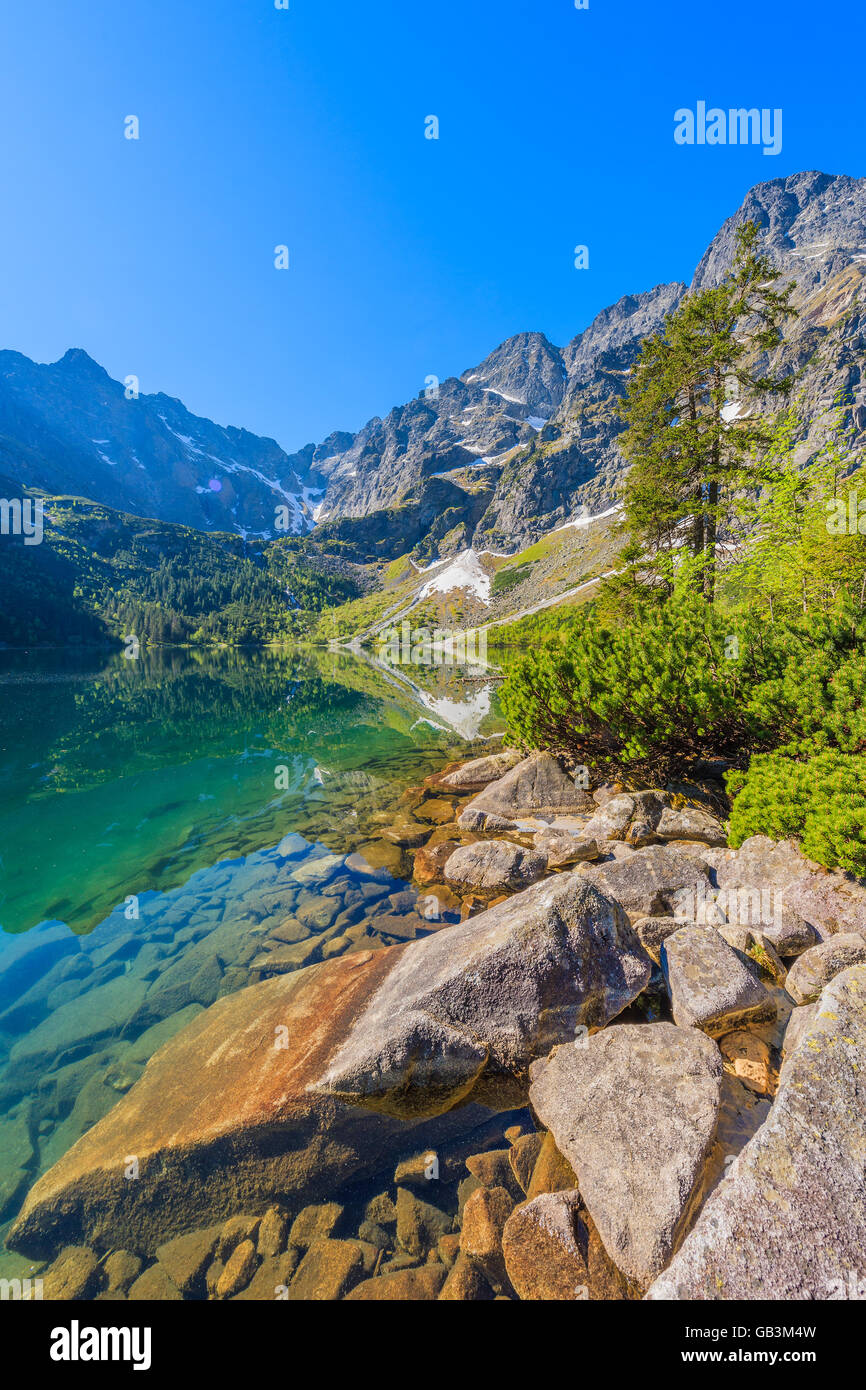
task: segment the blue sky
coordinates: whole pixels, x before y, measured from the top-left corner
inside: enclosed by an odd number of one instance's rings
[[[773,14],[750,0],[731,0],[722,8],[595,0],[582,12],[569,0],[437,0],[291,0],[287,12],[268,0],[85,0],[7,0],[0,12],[0,344],[45,361],[82,346],[117,378],[135,373],[143,391],[165,390],[199,414],[273,436],[290,451],[337,428],[352,429],[422,390],[426,376],[459,374],[512,333],[537,328],[562,345],[619,295],[690,275],[708,241],[754,183],[808,168],[862,176],[862,10],[857,0],[791,1]],[[783,108],[783,149],[775,158],[754,147],[679,147],[673,142],[673,112],[702,100],[711,105]],[[274,246],[290,247],[290,270],[274,269]],[[124,117],[139,116],[140,140],[124,139]],[[573,247],[588,245],[590,269],[575,270]],[[423,138],[427,115],[440,118],[439,141]]]

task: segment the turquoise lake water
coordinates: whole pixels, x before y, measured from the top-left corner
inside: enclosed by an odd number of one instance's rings
[[[467,756],[499,731],[493,682],[444,679],[432,686],[416,673],[383,671],[364,659],[338,654],[161,651],[130,662],[119,656],[89,653],[0,654],[0,1239],[33,1182],[133,1084],[158,1046],[215,999],[250,982],[275,930],[297,966],[363,945],[411,939],[428,925],[407,880],[409,860],[392,848],[375,884],[335,858],[376,846],[402,792],[452,758]],[[397,936],[376,937],[376,920],[384,913]],[[295,872],[307,860],[306,885],[300,892]],[[317,885],[317,862],[329,870]]]

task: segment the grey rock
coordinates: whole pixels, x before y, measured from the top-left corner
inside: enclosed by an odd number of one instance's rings
[[[807,859],[794,841],[774,841],[764,836],[755,836],[748,839],[736,850],[721,851],[716,866],[717,885],[727,894],[728,917],[747,920],[751,912],[735,914],[732,890],[739,891],[740,899],[761,904],[760,910],[762,921],[772,922],[781,908],[786,908],[814,927],[823,940],[839,933],[866,932],[866,885]]]
[[[594,838],[599,841],[618,840],[623,839],[627,828],[635,812],[636,806],[634,798],[626,794],[619,794],[606,801],[602,808],[595,813],[584,828],[584,834],[589,838]]]
[[[779,956],[786,957],[799,955],[818,943],[820,938],[814,927],[797,913],[787,908],[780,908],[769,921],[757,924],[763,936],[772,944]]]
[[[500,778],[523,759],[521,752],[513,748],[505,748],[496,753],[470,760],[442,778],[442,782],[447,786],[463,790],[473,790],[481,788]]]
[[[493,894],[525,887],[542,877],[546,871],[547,861],[544,854],[501,840],[492,840],[462,846],[451,854],[444,866],[444,877],[450,883],[459,887],[476,889],[483,893]]]
[[[665,939],[661,947],[660,960],[670,995],[674,1022],[683,1027],[697,1027],[714,1038],[745,1025],[775,1018],[776,1006],[771,994],[747,967],[714,927],[687,924]]]
[[[499,818],[494,824],[519,822],[529,817],[552,818],[591,809],[593,805],[588,793],[576,787],[552,754],[541,752],[524,759],[502,777],[491,783],[469,802],[458,818],[458,825],[465,829],[484,829],[490,818]]]
[[[859,1298],[866,1274],[866,1165],[864,1161],[863,1078],[866,1073],[866,965],[857,965],[837,976],[824,990],[816,1017],[786,1062],[771,1112],[716,1188],[668,1269],[654,1283],[646,1296],[651,1299],[705,1299],[773,1301]]]
[[[652,966],[621,909],[574,873],[543,882],[463,923],[406,947],[329,1063],[315,1089],[394,1115],[437,1114],[471,1098],[497,1108],[525,1102],[524,1077],[529,1062],[572,1036],[579,1025],[600,1026],[614,1017],[646,987]]]
[[[849,967],[866,961],[866,938],[856,933],[845,933],[833,937],[811,948],[797,958],[788,973],[785,988],[797,1004],[803,1005],[816,1001],[825,985],[835,976]]]
[[[686,916],[689,904],[699,902],[703,896],[711,891],[709,879],[700,862],[668,846],[652,845],[636,851],[625,859],[582,868],[580,872],[604,893],[618,901],[630,916]]]
[[[819,1007],[817,1003],[792,1008],[785,1030],[782,1041],[783,1066],[797,1047],[814,1023]]]
[[[552,829],[535,833],[534,839],[535,849],[546,858],[547,867],[551,869],[565,867],[575,863],[596,860],[599,855],[599,846],[595,840]]]
[[[717,1046],[699,1032],[664,1023],[641,1025],[620,1025],[590,1036],[582,1046],[561,1047],[531,1067],[530,1097],[534,1109],[575,1171],[581,1197],[613,1262],[631,1280],[644,1289],[666,1266],[696,1202],[718,1122],[722,1063]]]
[[[662,945],[666,939],[683,926],[682,919],[671,917],[656,917],[648,916],[634,922],[634,928],[637,935],[647,953],[656,964],[660,964],[660,954]]]
[[[691,807],[686,807],[679,810],[665,807],[655,828],[659,838],[663,840],[689,840],[702,842],[712,846],[722,846],[727,844],[727,835],[724,827],[715,817],[702,810]]]

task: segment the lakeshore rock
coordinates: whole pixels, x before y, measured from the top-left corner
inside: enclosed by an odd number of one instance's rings
[[[686,840],[702,842],[710,846],[727,846],[727,834],[724,827],[715,817],[700,809],[692,807],[687,807],[677,810],[667,806],[663,811],[655,827],[655,833],[661,840]]]
[[[580,862],[598,859],[600,851],[596,840],[570,834],[560,830],[552,829],[535,833],[533,846],[541,854],[545,856],[548,869],[562,868]]]
[[[866,1279],[866,1168],[863,1124],[866,1066],[866,964],[849,968],[826,985],[814,1019],[783,1067],[779,1089],[769,1115],[712,1194],[669,1268],[654,1283],[646,1296],[651,1299],[820,1300],[850,1297],[849,1287]]]
[[[491,840],[459,847],[451,854],[444,866],[444,876],[449,883],[458,887],[475,889],[483,893],[493,894],[527,887],[545,874],[548,864],[545,855],[502,840]]]
[[[770,894],[772,913],[784,906],[813,926],[823,940],[837,933],[866,932],[866,885],[807,859],[794,841],[775,841],[761,835],[748,838],[737,850],[716,851],[716,875],[718,887],[725,890],[739,889]]]
[[[866,938],[855,933],[843,933],[835,936],[800,955],[788,971],[785,988],[798,1005],[803,1005],[815,1002],[828,982],[842,971],[866,960]]]
[[[683,919],[672,917],[657,917],[649,916],[637,920],[633,923],[636,934],[650,957],[656,964],[660,963],[661,948],[665,940],[684,925]]]
[[[771,1020],[776,1016],[776,1005],[768,990],[745,965],[714,927],[687,924],[665,939],[661,947],[661,963],[670,995],[674,1021],[684,1028],[695,1027],[715,1038],[749,1023]]]
[[[551,819],[557,816],[592,811],[595,807],[588,793],[577,787],[550,753],[536,753],[522,761],[472,799],[458,817],[458,826],[470,830],[483,830],[493,817],[495,828],[504,828],[505,824],[519,822],[529,817]]]
[[[667,846],[653,845],[633,852],[627,858],[581,868],[580,873],[608,896],[618,901],[631,918],[647,916],[686,916],[685,908],[691,900],[696,903],[711,890],[708,875],[700,861]]]
[[[782,1044],[783,1066],[812,1025],[818,1010],[818,1004],[815,1003],[797,1007],[791,1011],[783,1037]]]
[[[471,760],[441,778],[442,785],[465,791],[480,789],[501,778],[524,759],[519,749],[505,748],[498,752]]]
[[[458,840],[444,840],[433,846],[428,845],[417,850],[414,857],[413,877],[418,884],[424,886],[441,880],[445,864],[459,846]]]
[[[626,1007],[647,985],[652,966],[621,909],[575,873],[542,882],[455,927],[411,944],[386,974],[344,1042],[331,1057],[316,1089],[353,1103],[400,1116],[437,1115],[470,1098],[499,1110],[525,1103],[525,1077],[528,1064],[574,1034],[578,1025],[602,1026]]]
[[[584,834],[589,838],[593,838],[600,842],[623,839],[627,828],[636,810],[635,798],[626,794],[619,794],[608,799],[601,808],[597,810],[584,828]]]
[[[33,1186],[7,1240],[11,1248],[48,1257],[62,1245],[97,1242],[97,1249],[129,1248],[147,1253],[187,1229],[208,1226],[240,1210],[265,1212],[275,1192],[310,1203],[329,1197],[339,1183],[392,1169],[407,1147],[421,1149],[433,1140],[434,1129],[347,1107],[333,1097],[307,1089],[320,1077],[330,1055],[351,1032],[357,1015],[412,944],[346,956],[287,975],[280,975],[227,996],[200,1013],[152,1057],[139,1080]],[[468,1131],[487,1114],[473,1108],[436,1122],[436,1141]],[[130,1155],[139,1161],[139,1180],[124,1179]]]
[[[669,1261],[700,1192],[706,1161],[713,1143],[719,1114],[722,1061],[716,1045],[701,1033],[665,1023],[618,1026],[590,1036],[583,1046],[560,1047],[531,1067],[530,1102],[574,1170],[580,1194],[610,1257],[626,1277],[645,1289]]]

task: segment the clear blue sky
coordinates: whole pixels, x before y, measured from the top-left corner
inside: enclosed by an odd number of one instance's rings
[[[717,7],[601,0],[578,12],[571,0],[291,0],[288,12],[265,0],[6,0],[0,11],[0,343],[45,362],[81,346],[118,378],[135,372],[144,391],[165,390],[199,414],[273,436],[290,451],[337,428],[353,429],[423,389],[425,376],[459,374],[511,333],[537,328],[562,345],[619,295],[690,275],[707,242],[752,184],[808,167],[862,176],[862,0],[793,1],[775,8],[739,0]],[[784,108],[784,144],[777,158],[753,148],[677,147],[673,140],[673,111],[702,99],[710,105]],[[122,122],[130,113],[140,117],[141,140],[125,140]],[[573,269],[573,247],[590,246],[590,271]],[[291,269],[274,270],[273,248],[289,245]],[[439,116],[440,140],[424,139],[424,117]]]

